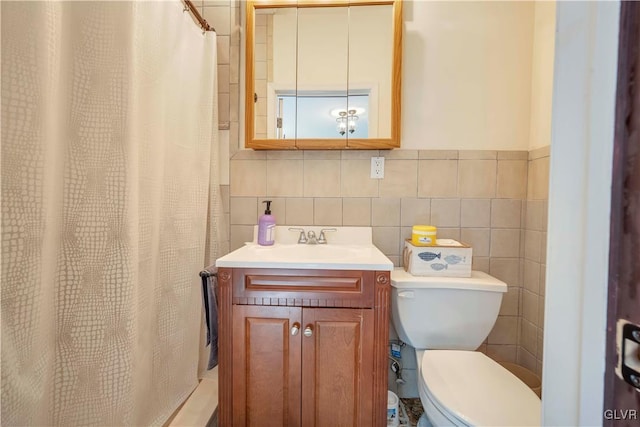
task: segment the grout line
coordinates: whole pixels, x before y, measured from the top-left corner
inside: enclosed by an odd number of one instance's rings
[[[461,198],[460,189],[460,166],[459,153],[458,153],[456,161],[456,189],[455,193],[458,198]]]
[[[494,197],[497,198],[498,196],[498,169],[499,171],[497,155],[496,153],[495,168],[495,172],[494,193]]]

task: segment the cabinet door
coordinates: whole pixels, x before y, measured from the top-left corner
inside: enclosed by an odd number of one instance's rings
[[[293,307],[278,307],[233,305],[233,426],[285,427],[300,427],[301,403],[300,399],[301,377],[301,330],[292,336],[292,328],[300,325],[302,309]]]
[[[303,312],[302,360],[302,422],[305,427],[373,426],[373,383],[374,321],[373,311],[368,309],[305,308]]]

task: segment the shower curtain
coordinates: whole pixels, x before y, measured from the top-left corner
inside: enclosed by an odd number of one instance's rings
[[[217,228],[221,215],[217,174],[216,47],[215,33],[203,33],[177,0],[172,2],[1,2],[2,109],[1,186],[2,238],[1,337],[2,425],[18,425],[161,425],[196,386],[200,339],[201,299],[198,273],[217,253]]]

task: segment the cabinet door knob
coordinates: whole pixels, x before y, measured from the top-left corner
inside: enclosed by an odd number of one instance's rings
[[[298,334],[300,327],[299,323],[295,322],[292,327],[290,332],[292,336],[294,336]]]
[[[311,325],[309,325],[305,328],[304,333],[305,337],[311,337],[313,335],[313,331]]]

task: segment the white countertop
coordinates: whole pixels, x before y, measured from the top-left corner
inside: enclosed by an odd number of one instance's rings
[[[255,238],[257,226],[254,230],[254,242],[248,242],[242,247],[216,260],[216,267],[253,268],[319,269],[326,270],[363,270],[392,271],[394,267],[392,262],[372,243],[372,231],[370,227],[341,227],[299,226],[306,231],[312,230],[319,236],[321,228],[337,228],[336,232],[326,232],[327,244],[297,244],[299,232],[289,231],[290,226],[276,226],[276,243],[272,246],[261,246],[257,244]]]

